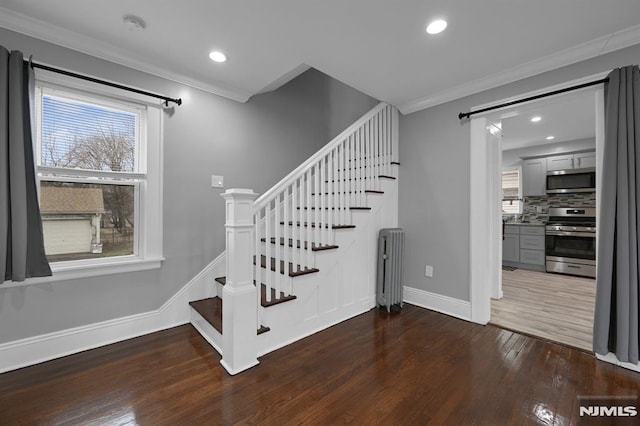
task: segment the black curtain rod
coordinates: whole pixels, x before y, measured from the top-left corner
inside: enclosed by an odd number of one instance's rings
[[[574,86],[561,89],[541,94],[521,99],[512,101],[478,110],[465,113],[460,112],[458,116],[460,120],[470,117],[472,115],[484,112],[501,108],[526,102],[559,94],[584,88],[608,82],[608,77],[603,79],[599,80],[581,84]]]
[[[120,89],[156,98],[161,99],[165,101],[165,106],[168,106],[168,102],[173,102],[179,105],[183,104],[181,98],[172,98],[130,87],[106,81],[80,74],[75,73],[41,64],[29,61],[31,68],[37,68],[61,74],[80,79]]]

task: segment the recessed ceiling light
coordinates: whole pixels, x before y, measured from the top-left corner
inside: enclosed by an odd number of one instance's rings
[[[530,121],[533,122],[537,122],[541,121],[541,117],[539,116],[536,116],[532,117]]]
[[[439,19],[440,20],[435,20],[430,23],[429,24],[426,28],[426,32],[433,35],[433,34],[437,34],[443,31],[444,31],[447,26],[447,22],[445,20]]]
[[[213,51],[209,54],[209,58],[213,61],[219,63],[226,62],[227,58],[225,54],[219,51]]]
[[[556,138],[553,136],[548,136],[547,135],[546,140],[552,140]]]

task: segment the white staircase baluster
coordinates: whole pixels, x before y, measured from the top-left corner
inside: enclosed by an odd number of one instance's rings
[[[314,244],[319,244],[321,226],[320,221],[320,203],[316,203],[314,206],[313,215],[313,219],[315,224],[315,228],[313,228],[313,244],[310,245],[309,249],[312,250]],[[313,189],[316,193],[320,193],[320,185],[319,181],[320,177],[319,168],[319,164],[315,164],[317,165],[313,169],[313,174],[314,178],[313,185]]]
[[[379,112],[381,116],[380,122],[382,123],[381,128],[380,145],[380,149],[381,153],[380,158],[382,159],[381,168],[382,174],[389,176],[388,164],[387,159],[387,110],[386,108]]]
[[[322,226],[320,236],[319,247],[323,246],[327,244],[327,239],[328,233],[326,226],[327,222],[326,217],[327,212],[325,202],[324,196],[321,194],[319,209],[320,207],[320,219]],[[322,157],[319,162],[320,178],[320,184],[319,193],[324,194],[326,187],[326,182],[325,157]]]
[[[387,113],[388,119],[388,167],[389,167],[388,171],[390,176],[393,176],[393,169],[392,165],[393,157],[392,151],[393,131],[393,110],[390,108],[387,109],[388,115]]]
[[[253,246],[254,259],[260,259],[262,251],[261,237],[262,233],[261,219],[262,209],[258,209],[254,214],[254,248]],[[261,274],[260,276],[261,267],[259,262],[254,262],[253,275],[253,281],[256,287],[257,305],[257,316],[256,329],[259,329],[261,325]]]
[[[349,138],[348,150],[349,162],[349,172],[348,179],[347,192],[349,195],[349,200],[348,207],[355,206],[355,198],[354,183],[356,167],[355,163],[354,146],[354,135],[350,135]]]
[[[306,254],[305,265],[303,265],[303,270],[307,269],[312,267],[311,246],[313,237],[312,236],[312,213],[311,204],[309,201],[306,217]],[[311,169],[309,169],[306,174],[306,193],[309,198],[311,198],[312,188],[312,180]]]
[[[392,111],[392,129],[391,133],[392,137],[391,146],[392,161],[397,162],[399,161],[398,152],[399,154],[398,145],[399,141],[398,124],[399,117],[397,109],[394,108]]]
[[[365,138],[366,149],[365,158],[365,166],[366,188],[369,189],[374,189],[370,186],[372,186],[371,165],[371,119],[366,123],[365,128],[366,135]]]
[[[292,185],[292,206],[293,212],[291,220],[294,225],[298,220],[299,222],[300,215],[299,188],[299,178]],[[292,259],[291,259],[293,271],[295,271],[296,266],[298,261],[299,249],[297,248],[298,242],[300,239],[298,228],[295,225],[291,227],[292,235]]]
[[[338,215],[336,220],[336,224],[340,225],[344,225],[343,204],[343,200],[342,196],[343,192],[344,165],[343,154],[343,147],[342,142],[338,147],[337,151],[338,159],[338,187],[336,195],[337,195]]]
[[[265,254],[264,283],[266,287],[266,302],[271,301],[272,278],[270,265],[271,249],[271,244],[266,244],[265,249]],[[272,227],[271,220],[271,206],[272,202],[269,202],[265,209],[265,233],[266,241],[270,243],[272,235],[271,229]],[[260,263],[261,259],[256,260]]]
[[[380,124],[379,115],[374,116],[374,120],[373,155],[374,165],[373,169],[374,181],[374,186],[375,190],[380,190],[379,179],[379,164],[380,160],[379,155],[379,146],[380,128]]]
[[[276,299],[280,297],[281,286],[282,278],[281,261],[282,259],[280,247],[280,241],[281,229],[283,229],[288,225],[280,226],[281,220],[281,194],[278,194],[275,201],[275,217],[274,236],[276,244],[274,247],[275,249],[275,278],[274,276],[275,297]]]
[[[334,172],[334,160],[333,151],[330,151],[327,157],[328,162],[327,167],[328,180],[327,193],[330,194],[333,192],[335,183],[334,181],[335,177]],[[334,214],[334,204],[332,201],[332,195],[326,195],[327,205],[327,226],[329,234],[328,235],[332,237],[334,234],[332,231],[333,220]],[[327,241],[328,244],[334,244],[334,239],[332,238]],[[325,197],[324,192],[322,197]]]
[[[352,165],[352,178],[350,186],[352,193],[352,202],[351,206],[355,207],[359,206],[358,198],[357,185],[358,168],[357,145],[357,131],[352,136]]]
[[[290,212],[290,206],[289,187],[286,187],[284,193],[284,222],[285,224],[283,228],[283,246],[282,244],[283,260],[285,265],[289,265],[291,258],[291,254],[293,247],[289,250],[290,228],[288,224],[291,219]],[[287,295],[289,295],[288,285],[283,285],[282,291]],[[287,279],[287,275],[283,276],[283,282],[288,283]]]
[[[301,225],[303,224],[306,213],[305,207],[307,207],[307,201],[305,189],[305,175],[302,175],[299,181],[299,204],[300,202],[299,221],[293,224],[298,230],[301,248],[300,249],[300,257],[299,261],[297,265],[293,266],[294,271],[300,271],[303,266],[305,259],[304,243],[305,237],[305,228]]]

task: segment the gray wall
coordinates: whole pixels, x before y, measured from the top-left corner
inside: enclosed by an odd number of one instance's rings
[[[640,44],[594,58],[444,104],[400,117],[400,138],[399,225],[406,229],[405,285],[446,296],[469,301],[469,243],[470,199],[470,133],[469,124],[458,120],[457,113],[469,111],[471,107],[495,101],[597,73],[640,62]],[[425,263],[434,266],[434,278],[427,278],[424,273]]]
[[[183,105],[164,117],[164,253],[166,260],[161,269],[48,284],[5,288],[0,287],[0,343],[157,309],[211,261],[224,250],[224,211],[221,190],[210,188],[211,174],[224,175],[226,188],[237,187],[253,188],[258,193],[264,192],[350,124],[379,102],[313,69],[309,70],[276,91],[259,95],[243,104],[9,31],[0,28],[0,44],[11,50],[20,50],[27,56],[34,54],[34,60],[184,99]]]

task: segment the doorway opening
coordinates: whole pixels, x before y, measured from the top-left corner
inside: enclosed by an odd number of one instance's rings
[[[501,326],[590,351],[596,279],[576,276],[590,273],[577,272],[573,275],[551,273],[545,251],[553,252],[547,245],[545,226],[557,209],[580,207],[580,211],[591,208],[596,220],[599,209],[599,178],[594,192],[546,194],[547,160],[551,171],[560,167],[585,169],[592,166],[596,177],[600,176],[602,146],[604,138],[604,97],[602,84],[583,89],[504,108],[473,118],[471,122],[471,212],[471,293],[472,321],[484,324],[491,322]],[[593,76],[570,82],[521,96],[526,97],[595,79],[602,76]],[[503,198],[502,181],[503,168],[511,185]],[[557,162],[562,157],[569,162]],[[591,242],[595,250],[595,237]]]

